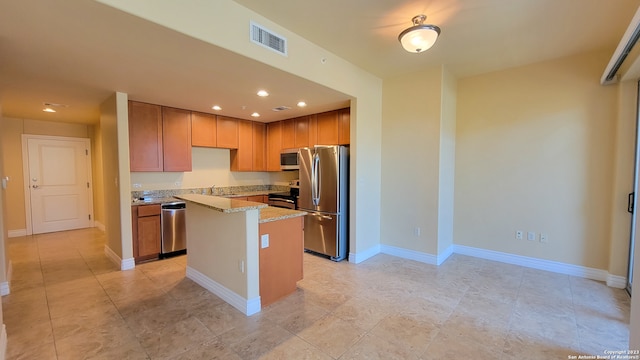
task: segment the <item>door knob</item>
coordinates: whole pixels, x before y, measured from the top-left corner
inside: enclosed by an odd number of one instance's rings
[[[39,186],[37,185],[33,185],[31,186],[35,189],[39,188]]]

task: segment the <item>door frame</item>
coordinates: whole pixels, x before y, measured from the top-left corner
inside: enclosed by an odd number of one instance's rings
[[[44,135],[22,134],[22,150],[24,194],[26,230],[26,235],[33,235],[32,221],[30,188],[29,169],[28,140],[32,139],[47,140],[84,142],[87,150],[87,178],[90,184],[89,190],[89,213],[91,217],[90,222],[90,227],[94,227],[95,225],[93,202],[93,194],[92,161],[91,142],[90,138],[55,136]]]

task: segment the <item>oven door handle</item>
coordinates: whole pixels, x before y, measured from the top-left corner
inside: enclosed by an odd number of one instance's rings
[[[270,198],[269,201],[278,202],[284,202],[292,204],[296,203],[292,200],[287,199],[271,198]]]

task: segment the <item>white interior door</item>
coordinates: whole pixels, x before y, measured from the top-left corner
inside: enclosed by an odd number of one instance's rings
[[[93,226],[92,213],[92,195],[90,185],[90,173],[89,139],[76,138],[27,137],[28,167],[28,191],[30,202],[31,225],[33,234],[52,232],[89,227]]]

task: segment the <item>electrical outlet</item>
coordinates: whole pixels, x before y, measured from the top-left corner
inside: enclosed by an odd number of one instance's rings
[[[548,235],[545,233],[540,233],[540,242],[543,243],[547,243],[548,241]]]
[[[174,185],[178,187],[182,186],[181,185],[181,182],[175,182]]]
[[[519,240],[523,240],[523,231],[516,231],[516,239]]]
[[[536,239],[536,233],[534,232],[528,232],[527,235],[527,239],[531,241],[535,241]]]
[[[414,236],[419,237],[420,237],[421,231],[420,227],[415,227],[414,230]]]
[[[239,269],[241,273],[244,273],[245,271],[245,264],[243,260],[240,260],[238,266],[239,264]]]
[[[269,246],[269,234],[265,234],[261,235],[261,248],[268,248]]]
[[[142,187],[141,184],[137,183],[134,183],[133,186],[133,188],[140,188]]]

